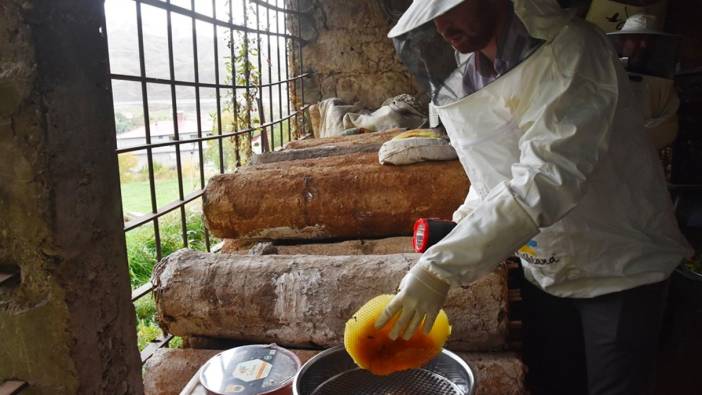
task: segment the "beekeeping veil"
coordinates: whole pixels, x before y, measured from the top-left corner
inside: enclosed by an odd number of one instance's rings
[[[401,60],[430,93],[434,105],[445,105],[462,98],[481,88],[483,84],[474,82],[476,53],[462,54],[452,48],[436,30],[432,21],[467,0],[415,0],[387,36],[393,40],[397,53]],[[505,27],[498,36],[498,58],[501,50],[507,51],[503,55],[510,60],[506,64],[500,65],[500,59],[496,59],[496,66],[502,66],[498,73],[498,77],[517,65],[531,54],[544,42],[554,37],[569,17],[561,9],[556,0],[509,0],[509,14]],[[511,18],[518,18],[519,26],[515,28]],[[514,37],[522,33],[524,37]]]

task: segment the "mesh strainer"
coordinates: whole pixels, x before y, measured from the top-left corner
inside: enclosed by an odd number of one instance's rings
[[[346,351],[343,346],[337,346],[321,353],[308,361],[296,375],[293,388],[294,395],[432,395],[473,395],[475,384],[472,370],[462,359],[450,351],[444,350],[424,367],[395,373],[387,376],[376,376],[365,370],[358,368]]]

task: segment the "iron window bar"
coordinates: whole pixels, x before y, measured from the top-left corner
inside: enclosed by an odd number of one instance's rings
[[[175,80],[175,75],[174,62],[171,12],[167,12],[167,38],[169,57],[169,68],[170,80]],[[181,158],[181,145],[175,145],[176,169],[176,173],[178,185],[178,190],[179,202],[184,202],[183,176]],[[170,84],[172,115],[174,140],[180,140],[176,93],[176,84]],[[185,209],[185,204],[179,204],[179,208],[181,219],[181,227],[183,247],[188,249],[187,223]]]
[[[273,69],[271,62],[272,62],[271,44],[270,35],[266,35],[267,46],[268,66],[268,82],[272,81]],[[269,111],[270,117],[267,119],[275,119],[273,112],[273,86],[268,85],[269,102],[270,112]],[[270,139],[270,146],[273,150],[275,146],[274,132],[274,128],[272,126],[270,129],[271,138]],[[270,29],[270,8],[266,8],[266,24]],[[268,135],[268,131],[264,129],[261,133]],[[263,105],[263,101],[261,97],[261,105]],[[279,144],[282,145],[282,140]],[[260,6],[257,2],[256,5]],[[260,85],[263,87],[263,84]],[[262,80],[259,82],[263,82]]]
[[[281,77],[281,72],[282,72],[280,64],[281,57],[280,50],[280,41],[278,41],[276,45],[277,75],[279,80]],[[283,114],[282,103],[282,85],[277,85],[278,91],[279,116]],[[279,21],[280,15],[280,11],[276,9],[276,20],[275,22],[276,28],[276,33],[279,33],[279,29],[280,25]],[[279,127],[280,131],[280,140],[282,144],[283,138],[283,123],[281,123]],[[278,8],[278,0],[275,1],[276,8]],[[289,79],[287,75],[285,79]],[[290,140],[290,135],[287,139]]]
[[[248,102],[251,98],[251,91],[254,87],[251,86],[251,75],[249,55],[249,31],[243,31],[244,36],[243,40],[246,50],[244,54],[245,58],[244,63],[244,75],[246,84],[245,91],[245,97]],[[248,26],[248,16],[247,3],[245,0],[241,2],[242,4],[242,11],[244,26]],[[252,127],[251,111],[248,107],[246,114],[246,124],[249,131]],[[248,132],[247,135],[251,142],[253,137],[253,132]],[[245,104],[250,106],[250,103]]]
[[[289,83],[311,75],[311,73],[303,73],[283,80],[259,85],[234,85],[236,86],[221,84],[185,81],[179,80],[174,80],[152,77],[146,77],[143,79],[139,76],[119,74],[112,74],[111,76],[114,80],[118,80],[138,82],[146,81],[148,83],[154,83],[166,85],[171,85],[192,87],[215,88],[225,89],[232,88],[240,89],[266,87],[280,85],[284,85]]]
[[[143,109],[145,137],[146,144],[151,144],[151,137],[149,117],[148,94],[147,84],[145,80],[146,74],[143,33],[143,26],[141,13],[142,9],[141,4],[137,0],[136,5],[137,31],[139,58],[140,67],[142,103]],[[149,181],[149,185],[151,205],[152,212],[157,212],[156,188],[154,170],[153,154],[151,148],[147,148],[147,169]],[[157,261],[161,259],[162,255],[159,225],[157,218],[154,218],[153,222],[156,251],[156,255]]]
[[[288,53],[292,51],[292,47],[289,51],[288,47],[289,43],[286,39],[285,42],[285,48],[284,52],[285,66],[285,73],[286,79],[290,80],[289,60]],[[287,113],[290,114],[291,112],[291,102],[290,97],[289,84],[286,91],[288,96],[287,105]],[[290,117],[287,121],[288,131],[288,136],[289,140],[292,140],[291,129],[292,131]],[[288,31],[288,20],[285,16],[283,19],[283,25],[284,31]],[[300,69],[302,72],[303,70],[301,67]],[[276,0],[276,6],[278,1]],[[299,7],[299,1],[298,3],[298,9]]]
[[[124,231],[127,232],[158,218],[168,213],[186,205],[186,204],[195,200],[204,194],[204,189],[200,189],[189,194],[182,199],[174,201],[164,206],[160,209],[153,213],[148,214],[134,220],[130,221],[124,225]]]
[[[219,47],[218,42],[217,25],[213,24],[212,26],[213,30],[213,40],[214,56],[215,60],[214,65],[214,73],[216,86],[215,89],[217,120],[217,130],[220,137],[222,134],[221,97],[219,83],[219,55],[218,51]],[[223,144],[223,138],[218,139],[220,173],[225,173],[225,162]],[[211,2],[214,20],[216,20],[216,0],[212,0]]]
[[[232,99],[232,110],[235,117],[238,117],[239,109],[237,98],[236,71],[236,59],[233,30],[229,28],[229,42],[231,69],[231,75],[228,77],[231,79]],[[238,134],[234,136],[235,144],[235,166],[237,167],[241,166],[240,143],[240,138]],[[229,6],[229,13],[228,17],[229,23],[233,23],[233,0],[228,0]],[[234,132],[238,132],[239,124],[238,119],[234,124]]]
[[[202,129],[200,93],[199,68],[199,60],[197,48],[197,26],[195,18],[191,18],[192,39],[193,47],[193,71],[194,71],[196,107],[195,106],[196,115],[197,137],[199,139],[203,138]],[[203,191],[205,187],[205,178],[203,144],[203,140],[197,141],[198,147],[198,151],[200,183],[200,190]],[[204,230],[205,246],[208,251],[211,249],[209,233],[206,228]],[[195,0],[191,0],[191,9],[195,10]],[[152,284],[148,281],[148,290],[146,293],[150,292],[152,288]],[[136,300],[133,293],[132,300]]]
[[[233,20],[233,1],[229,1],[229,17],[227,22],[217,18],[217,1],[212,0],[212,17],[195,12],[195,0],[190,1],[191,10],[171,4],[171,0],[123,0],[135,4],[139,68],[138,75],[110,73],[111,81],[139,82],[144,124],[144,144],[116,149],[118,155],[145,149],[151,213],[124,223],[124,233],[134,230],[151,222],[153,226],[157,261],[161,260],[163,254],[159,219],[174,210],[180,210],[181,235],[184,247],[188,247],[186,205],[202,197],[206,184],[203,142],[218,140],[219,173],[225,173],[224,148],[222,143],[225,138],[233,138],[235,142],[236,167],[240,166],[239,147],[239,137],[246,134],[252,139],[255,132],[267,133],[266,129],[270,127],[272,143],[275,125],[279,125],[278,149],[283,147],[283,124],[287,122],[288,140],[292,140],[292,129],[291,121],[294,117],[297,134],[305,128],[305,112],[311,107],[304,104],[304,79],[312,73],[303,73],[302,53],[303,39],[297,35],[280,32],[280,18],[283,13],[282,23],[284,31],[288,31],[288,14],[298,18],[298,34],[301,30],[301,11],[278,7],[278,0],[273,5],[259,0],[242,0],[244,25],[236,25]],[[143,4],[166,12],[168,59],[168,78],[158,78],[147,76],[142,9]],[[221,92],[231,89],[233,110],[238,115],[237,89],[245,90],[248,98],[254,88],[259,101],[264,96],[264,88],[268,88],[270,122],[265,122],[264,109],[259,110],[260,121],[254,126],[251,116],[255,108],[248,108],[246,112],[246,128],[238,130],[238,123],[234,123],[234,132],[223,133]],[[191,18],[194,82],[176,79],[174,60],[172,12]],[[177,180],[178,184],[178,199],[160,207],[157,201],[154,151],[157,147],[175,146]],[[169,87],[171,111],[173,126],[173,141],[153,143],[149,109],[149,84]],[[197,22],[204,22],[212,25],[214,46],[214,67],[215,83],[201,82],[198,55]],[[175,87],[192,87],[195,91],[195,106],[197,125],[197,138],[180,139],[184,131],[178,123],[178,95]],[[184,190],[181,151],[182,144],[197,144],[199,163],[199,189],[186,194]],[[201,106],[201,88],[215,89],[217,124],[216,134],[208,135],[203,133]],[[231,84],[220,83],[218,27],[228,29],[230,41]],[[242,32],[246,46],[244,67],[245,85],[236,84],[236,59],[234,51],[233,31]],[[156,349],[166,346],[173,339],[173,335],[165,334],[153,341],[141,352],[142,362],[148,360]],[[258,78],[255,84],[251,83],[250,54],[252,49],[249,34],[256,34],[257,68]],[[268,82],[263,82],[264,71],[261,55],[261,35],[266,35],[268,55]],[[153,285],[147,282],[132,291],[131,298],[134,302],[152,293]],[[273,80],[271,37],[276,37],[277,82]],[[256,29],[248,27],[248,4],[255,4]],[[211,245],[208,232],[204,229],[205,244],[208,251],[218,250],[223,242]],[[259,6],[266,9],[267,30],[260,29]],[[298,75],[290,76],[289,53],[297,61]],[[278,88],[278,117],[274,115],[273,88]],[[285,78],[281,75],[281,39],[284,48]],[[287,115],[283,117],[283,86],[286,86],[287,106]],[[293,111],[290,105],[295,95],[299,101],[299,108]],[[271,28],[270,11],[276,14],[275,29]],[[294,51],[296,46],[299,51],[297,57]]]
[[[153,284],[150,282],[148,282],[133,290],[132,291],[131,298],[133,303],[134,302],[150,293],[151,292],[153,288]]]
[[[150,342],[140,353],[142,364],[149,360],[157,350],[166,346],[167,346],[174,337],[173,335],[169,334],[165,334],[165,335],[155,339]]]
[[[263,90],[262,83],[264,74],[263,73],[261,47],[261,36],[259,32],[256,32],[256,42],[257,50],[256,52],[258,72],[258,83],[257,92],[260,100],[263,95]],[[255,19],[256,27],[260,27],[259,7],[258,3],[254,2],[255,6]],[[260,110],[259,117],[259,121],[264,121],[265,115],[262,104],[262,100],[259,101],[260,106],[258,107]],[[266,129],[262,128],[260,132],[262,136],[261,140],[262,148],[266,149],[263,145],[264,143],[263,135],[267,134]],[[250,81],[247,81],[247,84],[250,84]]]

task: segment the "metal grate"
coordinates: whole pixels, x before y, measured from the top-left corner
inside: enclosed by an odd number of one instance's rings
[[[165,248],[161,221],[168,213],[179,213],[180,246],[189,247],[187,206],[200,200],[209,176],[224,173],[243,164],[244,157],[256,151],[254,140],[260,139],[258,151],[265,152],[281,148],[285,142],[305,134],[304,78],[309,74],[303,72],[302,53],[303,40],[294,32],[301,32],[301,13],[298,0],[107,0],[105,4],[112,85],[116,119],[136,127],[127,133],[119,122],[116,129],[118,159],[131,155],[137,158],[137,165],[120,171],[123,179],[137,168],[148,191],[148,211],[131,216],[125,206],[125,187],[123,191],[124,233],[152,227],[155,250],[154,263],[163,257]],[[160,181],[157,173],[164,168],[161,157],[168,156],[167,167],[172,168],[177,185],[174,199],[165,199],[159,195]],[[166,345],[172,336],[165,334],[142,352],[142,361],[148,359],[156,348]],[[133,302],[151,293],[151,285],[147,283],[132,291]],[[197,161],[197,168],[189,186],[184,181],[184,169]],[[204,242],[206,251],[217,249],[205,228]],[[186,121],[186,108],[194,118],[189,126]],[[124,97],[119,97],[122,85],[126,86]],[[137,136],[127,142],[124,134]],[[208,128],[207,107],[211,111]],[[120,45],[131,40],[133,46]]]
[[[460,395],[466,394],[458,386],[439,374],[423,369],[414,369],[400,372],[387,376],[374,376],[366,370],[358,369],[342,373],[320,384],[311,395],[361,394],[365,395],[384,394],[423,395],[427,394]]]

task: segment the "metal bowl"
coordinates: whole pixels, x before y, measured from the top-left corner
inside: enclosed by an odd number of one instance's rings
[[[306,362],[294,378],[293,395],[345,395],[349,394],[360,395],[425,395],[429,394],[444,395],[474,395],[475,379],[471,368],[457,355],[445,349],[435,358],[422,368],[408,370],[385,376],[376,376],[365,370],[358,367],[341,345],[322,352]]]

